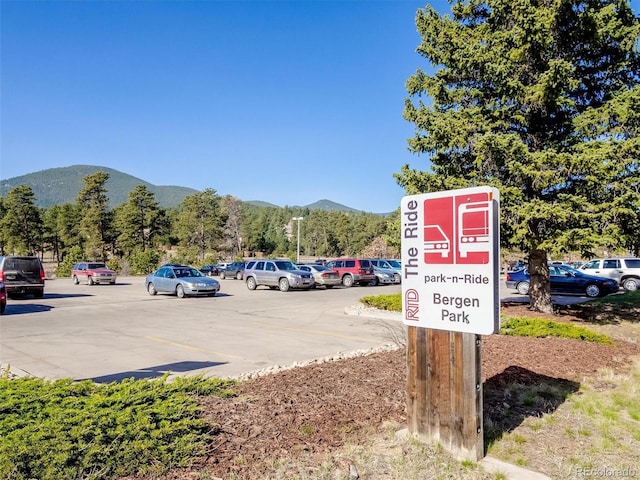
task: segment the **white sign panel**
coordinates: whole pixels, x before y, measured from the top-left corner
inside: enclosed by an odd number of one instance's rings
[[[489,187],[475,187],[465,189],[408,196],[402,198],[401,207],[403,317],[405,325],[478,334],[491,334],[497,332],[499,324],[499,190]]]

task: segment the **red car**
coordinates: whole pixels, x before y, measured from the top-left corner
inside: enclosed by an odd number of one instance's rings
[[[346,287],[350,287],[355,283],[364,286],[369,285],[370,282],[374,282],[376,278],[374,271],[374,266],[370,260],[357,258],[342,258],[329,261],[326,265],[330,269],[338,271],[342,280],[342,285]]]
[[[96,262],[79,262],[74,265],[71,273],[71,277],[74,284],[78,284],[82,281],[90,285],[103,283],[116,284],[116,273],[107,267],[104,263]]]
[[[6,290],[4,283],[0,282],[0,315],[4,313],[6,306],[7,299]]]

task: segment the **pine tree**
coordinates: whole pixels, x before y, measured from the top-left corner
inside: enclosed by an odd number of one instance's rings
[[[432,63],[432,73],[419,70],[408,79],[404,118],[415,124],[416,134],[409,142],[410,151],[427,155],[432,167],[428,172],[404,166],[395,178],[411,194],[479,185],[497,186],[501,193],[503,245],[520,247],[527,253],[531,278],[531,307],[538,311],[552,311],[547,260],[551,254],[577,250],[588,256],[599,247],[617,248],[629,244],[628,224],[638,225],[640,206],[638,170],[640,147],[640,55],[638,48],[640,21],[633,13],[627,1],[617,0],[473,0],[453,2],[451,15],[439,15],[431,6],[419,10],[415,21],[422,40],[417,52]]]

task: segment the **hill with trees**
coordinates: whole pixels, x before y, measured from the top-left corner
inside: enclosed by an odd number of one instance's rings
[[[162,186],[154,185],[144,180],[111,168],[91,165],[74,165],[66,167],[52,168],[7,179],[0,180],[0,197],[5,197],[12,189],[25,184],[30,187],[35,199],[35,205],[39,207],[48,208],[54,205],[61,205],[75,202],[78,194],[84,186],[83,181],[85,177],[101,171],[108,174],[108,179],[105,184],[108,198],[108,205],[113,208],[126,202],[128,194],[138,185],[144,185],[149,192],[153,193],[158,204],[164,208],[175,208],[189,195],[196,193],[196,189],[179,186]],[[323,199],[308,205],[302,206],[294,206],[290,208],[300,208],[341,211],[355,213],[359,210],[325,199]],[[281,208],[271,203],[258,200],[252,200],[244,202],[254,206]]]
[[[0,181],[0,196],[6,196],[9,191],[21,185],[26,185],[30,187],[35,197],[35,204],[40,207],[48,208],[52,206],[75,202],[78,194],[83,188],[83,179],[87,176],[100,171],[107,173],[109,177],[105,185],[108,192],[108,200],[109,206],[114,207],[127,201],[128,193],[134,189],[136,185],[143,185],[154,194],[159,205],[165,208],[175,207],[188,195],[195,193],[195,189],[177,186],[157,186],[138,178],[108,167],[85,165],[75,165],[67,167],[52,168]]]

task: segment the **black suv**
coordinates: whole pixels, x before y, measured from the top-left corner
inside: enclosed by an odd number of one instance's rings
[[[35,256],[0,256],[0,282],[4,283],[6,288],[7,296],[12,298],[29,294],[33,294],[34,298],[42,298],[44,294],[45,276],[44,268],[39,258]]]

